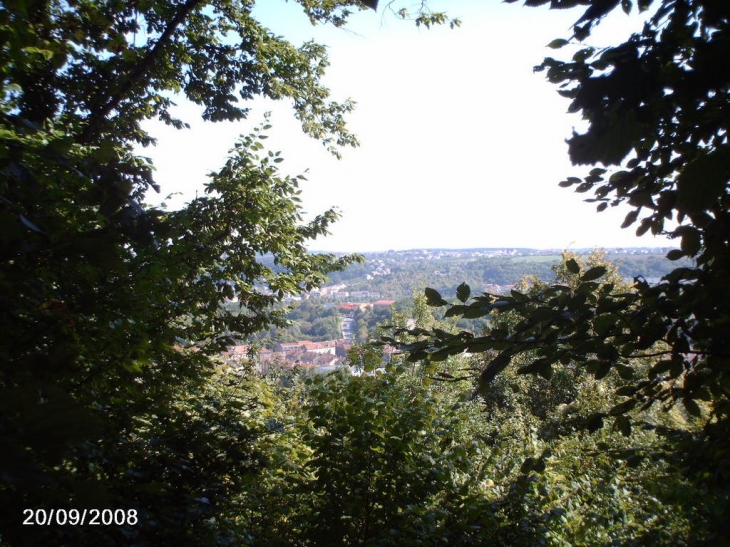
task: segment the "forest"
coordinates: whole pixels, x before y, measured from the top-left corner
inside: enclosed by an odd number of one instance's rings
[[[341,319],[346,316],[355,320],[354,337],[356,341],[365,342],[371,339],[379,327],[391,321],[390,306],[372,306],[372,302],[385,298],[395,300],[394,307],[399,313],[410,313],[414,292],[419,293],[427,286],[449,297],[455,297],[457,288],[462,283],[500,293],[509,291],[513,285],[528,277],[534,277],[546,282],[554,277],[554,267],[562,260],[561,256],[527,251],[521,257],[471,257],[472,252],[447,250],[435,260],[413,260],[412,256],[422,256],[423,251],[412,251],[377,253],[362,253],[363,261],[350,265],[342,271],[329,274],[332,283],[346,285],[336,296],[313,293],[303,300],[281,303],[280,307],[286,310],[287,326],[274,326],[250,337],[268,348],[279,342],[292,342],[304,340],[322,341],[342,338]],[[598,250],[577,252],[578,256],[587,256],[594,252],[600,253],[616,267],[617,274],[629,281],[639,276],[654,282],[671,271],[673,267],[690,265],[689,260],[669,261],[666,257],[667,249],[655,249],[627,254]],[[369,309],[344,312],[339,307],[346,302],[368,303]],[[457,323],[460,327],[479,330],[478,321],[461,318]]]
[[[730,284],[730,145],[728,141],[730,74],[730,4],[720,0],[526,0],[516,14],[543,6],[576,11],[569,38],[556,37],[537,69],[585,124],[566,141],[571,163],[584,174],[558,182],[585,196],[598,212],[619,204],[629,208],[621,227],[668,238],[667,266],[653,282],[600,253],[563,252],[558,261],[514,280],[514,262],[446,269],[448,282],[434,275],[372,332],[364,317],[348,366],[328,375],[274,367],[262,376],[252,366],[228,367],[220,356],[229,346],[289,325],[285,300],[346,278],[365,264],[362,255],[308,252],[317,238],[336,230],[337,210],[306,216],[299,197],[305,175],[286,175],[279,166],[285,154],[265,146],[274,129],[267,118],[239,138],[200,194],[176,211],[148,204],[144,196],[159,189],[145,148],[156,144],[145,123],[154,119],[180,131],[189,123],[174,114],[176,96],[194,102],[207,122],[246,120],[253,97],[287,101],[302,131],[335,155],[359,142],[346,123],[354,103],[333,100],[325,83],[328,49],[315,41],[296,46],[257,21],[254,0],[5,0],[0,7],[0,432],[0,546],[210,546],[727,545],[730,540]],[[354,0],[296,0],[304,22],[346,28],[349,19],[360,10],[391,13],[395,23],[429,29],[445,24],[458,32],[462,20],[429,6]],[[609,12],[645,12],[646,24],[624,41],[598,50],[584,43]],[[326,333],[337,316],[301,303],[298,319]],[[483,283],[514,284],[498,294],[484,290]]]
[[[363,253],[364,262],[352,264],[342,271],[334,272],[329,276],[333,283],[346,283],[348,291],[367,291],[379,294],[379,298],[410,299],[413,287],[420,283],[451,295],[455,294],[456,287],[464,281],[477,288],[489,285],[505,286],[513,285],[526,276],[535,276],[547,280],[553,276],[552,267],[561,261],[561,253],[543,254],[533,250],[527,250],[520,256],[474,257],[467,251],[447,251],[433,260],[415,260],[411,257],[424,251],[413,251],[378,253]],[[656,249],[639,254],[619,254],[605,249],[606,258],[616,264],[619,274],[629,280],[639,276],[648,279],[659,279],[677,266],[688,266],[691,262],[685,258],[674,261],[667,260],[666,254],[669,249],[661,250]],[[572,251],[579,255],[588,256],[592,249]],[[385,266],[388,274],[377,272]]]

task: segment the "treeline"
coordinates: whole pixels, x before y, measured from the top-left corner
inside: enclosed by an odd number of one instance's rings
[[[533,276],[544,281],[552,278],[556,267],[561,263],[560,257],[547,257],[538,255],[524,257],[441,258],[435,261],[420,261],[406,260],[392,264],[388,275],[371,276],[373,258],[366,258],[366,262],[353,264],[343,271],[330,273],[331,283],[346,283],[345,291],[361,290],[379,294],[384,298],[396,299],[396,310],[408,313],[414,290],[419,291],[428,286],[452,298],[458,286],[465,282],[476,291],[488,289],[494,292]],[[386,306],[343,312],[338,305],[358,299],[339,299],[314,297],[282,306],[290,323],[288,326],[272,327],[251,337],[268,347],[278,342],[291,342],[301,340],[318,341],[336,339],[342,337],[341,322],[343,317],[350,317],[354,320],[353,331],[355,341],[366,341],[379,325],[390,321],[390,310]],[[663,253],[640,255],[607,255],[607,259],[614,263],[618,275],[628,281],[640,276],[655,281],[669,272],[672,267],[688,265],[689,260],[669,261]],[[482,323],[461,318],[457,324],[462,328],[478,331]]]
[[[380,293],[383,298],[401,299],[410,297],[415,284],[421,283],[453,296],[458,285],[464,281],[476,290],[489,285],[513,285],[526,276],[535,276],[544,280],[551,279],[552,267],[560,262],[560,255],[549,257],[540,255],[521,257],[443,257],[436,260],[400,260],[390,255],[366,255],[364,263],[353,264],[341,272],[333,272],[330,276],[332,282],[348,284],[348,290],[368,290]],[[658,279],[670,272],[675,267],[691,265],[687,258],[676,262],[668,260],[664,251],[655,254],[637,255],[608,255],[608,259],[617,264],[619,274],[629,280],[639,276],[652,279]],[[386,256],[390,262],[386,263],[390,273],[383,275],[371,275],[378,256]]]
[[[286,317],[290,324],[277,327],[273,326],[266,330],[253,335],[248,339],[257,341],[266,347],[271,347],[277,343],[292,342],[303,340],[317,341],[338,339],[342,337],[341,324],[342,317],[336,305],[320,303],[308,300],[302,300],[280,307],[286,311]]]
[[[379,325],[387,323],[391,318],[391,308],[386,306],[371,306],[363,308],[349,309],[340,309],[341,302],[325,301],[318,299],[306,299],[281,306],[281,310],[286,310],[286,318],[290,324],[271,328],[248,337],[248,341],[256,341],[264,347],[273,348],[277,343],[292,342],[305,340],[318,341],[339,339],[343,337],[342,324],[345,319],[351,321],[353,341],[360,342],[368,341]],[[409,301],[403,300],[395,305],[396,309],[407,309]]]
[[[385,546],[510,545],[670,545],[709,544],[723,538],[723,517],[729,505],[724,484],[686,467],[680,456],[701,428],[710,407],[702,407],[698,416],[682,407],[663,408],[657,405],[625,417],[614,412],[634,378],[656,366],[657,356],[626,359],[625,367],[602,375],[597,369],[570,361],[556,365],[549,376],[519,374],[520,369],[536,361],[536,352],[526,352],[487,384],[479,378],[493,361],[493,355],[463,355],[412,361],[404,354],[384,363],[377,344],[356,346],[351,352],[353,369],[365,374],[356,378],[347,373],[324,375],[272,368],[266,377],[246,377],[246,385],[264,396],[265,405],[251,414],[262,427],[250,443],[265,463],[242,474],[246,486],[225,510],[238,519],[225,532],[245,535],[249,545],[381,545]],[[393,313],[391,333],[403,348],[417,348],[424,332],[455,333],[455,326],[425,294],[414,297],[405,313]],[[568,256],[549,281],[575,284],[576,294],[588,294],[569,274],[573,259],[583,273],[600,267],[600,281],[630,292],[613,266],[596,254],[587,262]],[[494,311],[496,328],[519,333],[521,318],[511,310]],[[520,286],[526,296],[538,295],[542,286]],[[608,423],[606,428],[595,427],[596,416]],[[598,296],[603,286],[592,288]]]

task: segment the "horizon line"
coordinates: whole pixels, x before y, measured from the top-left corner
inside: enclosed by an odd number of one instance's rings
[[[679,247],[667,246],[603,246],[581,247],[568,248],[564,247],[527,247],[509,246],[487,247],[417,247],[397,249],[361,250],[350,250],[352,251],[311,249],[309,252],[321,254],[331,253],[340,254],[363,253],[361,254],[374,253],[403,252],[432,251],[456,251],[465,252],[488,251],[554,251],[559,253],[575,251],[612,250],[651,250],[658,253],[678,248]]]

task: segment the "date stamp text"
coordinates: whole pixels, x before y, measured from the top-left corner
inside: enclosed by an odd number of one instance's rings
[[[28,526],[112,526],[135,525],[139,522],[137,509],[23,509],[24,520],[22,524]]]

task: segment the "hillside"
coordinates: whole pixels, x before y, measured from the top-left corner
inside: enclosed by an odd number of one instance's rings
[[[560,261],[560,250],[482,248],[484,249],[425,249],[364,253],[364,262],[353,264],[343,271],[330,273],[331,282],[316,290],[287,300],[291,309],[287,316],[293,324],[286,328],[273,328],[254,337],[268,348],[282,342],[335,340],[342,337],[365,341],[378,324],[388,320],[390,305],[382,306],[383,302],[394,301],[395,309],[408,313],[413,294],[427,287],[436,289],[447,298],[453,297],[458,285],[465,282],[477,291],[498,294],[507,291],[525,276],[533,275],[545,280],[553,278],[552,266]],[[619,271],[627,280],[642,276],[652,283],[687,260],[671,261],[665,257],[669,249],[641,248],[606,249],[607,258],[619,266]],[[590,249],[578,249],[578,253],[588,255]]]
[[[553,249],[427,249],[365,253],[365,263],[351,265],[344,271],[330,274],[333,284],[345,284],[348,291],[368,291],[380,298],[400,299],[409,298],[413,290],[421,285],[432,287],[447,295],[453,295],[458,284],[466,282],[476,289],[492,292],[501,287],[514,284],[527,275],[534,275],[547,280],[552,274],[551,266],[560,261],[560,251]],[[681,264],[665,259],[669,248],[632,248],[628,249],[606,249],[607,259],[619,265],[619,272],[628,279],[641,276],[651,280],[657,279]],[[577,254],[588,254],[591,249],[576,249]]]

